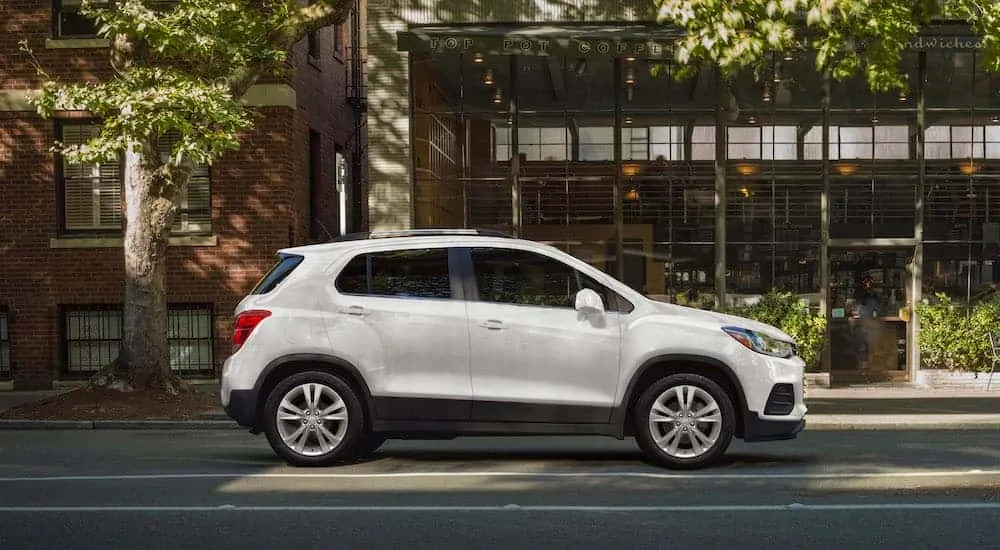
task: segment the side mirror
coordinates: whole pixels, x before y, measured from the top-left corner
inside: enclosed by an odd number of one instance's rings
[[[575,309],[580,312],[588,315],[593,314],[603,314],[605,310],[603,302],[600,296],[593,289],[582,289],[576,294]]]

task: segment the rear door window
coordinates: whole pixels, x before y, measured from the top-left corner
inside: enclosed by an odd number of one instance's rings
[[[428,248],[385,251],[361,254],[351,259],[338,276],[335,284],[339,292],[346,294],[406,298],[452,299],[453,295],[449,266],[449,250],[445,248]]]

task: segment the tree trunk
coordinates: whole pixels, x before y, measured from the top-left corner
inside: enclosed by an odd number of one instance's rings
[[[176,394],[184,389],[184,385],[170,368],[167,334],[167,304],[165,287],[167,243],[176,207],[164,192],[169,186],[156,171],[154,158],[148,160],[140,154],[129,150],[125,152],[124,195],[126,225],[124,238],[125,286],[124,317],[124,332],[121,350],[117,359],[94,377],[92,385],[128,391],[155,391]],[[152,149],[144,146],[145,152]]]

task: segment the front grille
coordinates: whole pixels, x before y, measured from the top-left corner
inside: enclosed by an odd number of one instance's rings
[[[795,400],[794,387],[790,384],[777,384],[772,388],[763,412],[767,415],[789,415],[795,406]]]

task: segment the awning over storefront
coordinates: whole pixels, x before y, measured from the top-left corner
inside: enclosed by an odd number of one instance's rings
[[[416,26],[397,34],[397,47],[402,51],[433,53],[462,53],[490,55],[569,55],[585,56],[600,55],[613,56],[632,55],[638,58],[665,59],[672,55],[672,44],[683,34],[681,30],[654,23],[582,25],[472,25]]]

